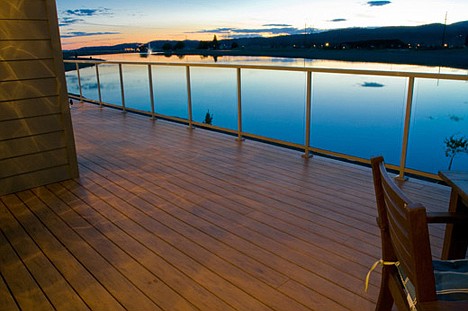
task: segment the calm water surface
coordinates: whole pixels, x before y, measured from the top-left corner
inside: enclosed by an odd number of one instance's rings
[[[311,146],[364,158],[383,154],[389,163],[398,164],[401,155],[407,85],[407,78],[319,73],[314,73],[312,87]],[[407,167],[432,173],[448,168],[449,159],[445,155],[444,139],[454,134],[468,136],[468,82],[431,79],[416,79],[414,92],[407,160]],[[302,72],[276,71],[252,69],[242,69],[242,119],[244,132],[255,134],[294,143],[303,144],[305,140],[306,102],[306,74]],[[208,110],[213,116],[213,125],[237,130],[237,83],[235,69],[192,67],[191,76],[193,120],[202,122]],[[98,58],[111,60],[195,63],[216,63],[358,69],[439,73],[440,72],[467,75],[467,71],[449,68],[386,64],[316,60],[263,57],[211,57],[189,56],[184,57],[153,55],[144,58],[137,54],[95,56]],[[186,67],[151,66],[156,113],[187,118]],[[147,65],[123,65],[125,106],[151,112],[148,72]],[[122,105],[118,64],[99,65],[99,72],[102,101]],[[95,67],[80,69],[83,96],[97,100],[98,94]],[[76,71],[67,72],[68,91],[79,95]],[[468,170],[468,154],[459,154],[454,161],[452,169]]]

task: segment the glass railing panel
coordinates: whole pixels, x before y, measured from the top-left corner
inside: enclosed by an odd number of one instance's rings
[[[436,173],[440,170],[447,170],[451,159],[445,155],[446,145],[443,141],[453,135],[456,139],[465,136],[468,140],[468,82],[464,81],[443,80],[433,79],[416,79],[408,150],[407,167],[425,172]],[[454,170],[468,170],[468,154],[464,153],[459,153],[454,157],[452,168]]]
[[[80,95],[80,89],[78,79],[78,75],[76,70],[71,70],[73,71],[67,71],[66,70],[65,75],[67,86],[67,92],[70,94],[78,96]]]
[[[83,98],[84,97],[92,100],[99,101],[98,89],[97,82],[96,71],[95,66],[89,66],[91,67],[80,68],[80,78]],[[78,87],[78,79],[76,71],[67,72],[67,75],[73,74],[71,82],[72,84],[68,85],[68,78],[67,83],[68,91],[73,93],[79,96],[79,89],[75,90],[75,89],[71,90],[70,88]]]
[[[101,97],[103,102],[108,103],[115,105],[122,106],[122,101],[120,83],[119,67],[118,64],[99,64],[99,72],[101,92]]]
[[[152,73],[155,109],[156,113],[172,117],[175,117],[187,119],[188,117],[186,75],[186,67],[164,66],[152,66]]]
[[[306,72],[298,72],[242,69],[242,112],[243,128],[244,132],[263,136],[288,142],[300,144],[304,144],[305,126],[306,77]]]
[[[127,65],[122,65],[123,76],[125,97],[125,103],[127,108],[131,108],[136,109],[147,112],[151,112],[151,106],[149,86],[148,70],[146,65]],[[120,79],[118,75],[117,74],[117,79]]]
[[[237,130],[237,81],[235,69],[217,68],[208,68],[192,67],[191,72],[192,100],[193,121],[200,122],[204,122],[208,110],[212,118],[212,125],[233,130]]]
[[[356,157],[366,159],[380,154],[385,157],[387,163],[399,166],[402,158],[402,148],[408,88],[413,80],[410,76],[416,75],[409,130],[406,169],[432,174],[448,168],[451,158],[447,157],[445,140],[451,137],[458,138],[468,137],[468,81],[459,81],[460,76],[441,76],[446,79],[435,79],[429,74],[394,73],[376,72],[355,72],[343,69],[341,73],[332,72],[312,73],[312,90],[310,146],[327,151],[331,154],[343,154],[344,158]],[[244,134],[253,134],[294,146],[304,144],[306,123],[307,72],[296,69],[276,68],[241,68],[242,122]],[[199,67],[198,64],[190,67],[193,121],[202,123],[208,110],[214,118],[212,124],[218,127],[233,130],[237,130],[237,68]],[[174,66],[153,64],[151,68],[155,110],[156,114],[188,119],[187,65],[174,64]],[[151,113],[150,82],[147,63],[135,64],[122,64],[126,106]],[[101,96],[104,102],[116,105],[122,105],[120,83],[119,64],[99,64],[99,72]],[[82,91],[83,97],[98,101],[99,97],[95,66],[80,69]],[[66,76],[69,94],[80,95],[77,71],[67,71]],[[452,170],[468,170],[468,154],[461,152],[454,157]]]
[[[376,76],[318,73],[314,73],[312,87],[311,132],[310,136],[311,146],[318,148],[366,159],[376,155],[383,155],[387,163],[399,164],[402,142],[402,136],[404,124],[407,78]]]

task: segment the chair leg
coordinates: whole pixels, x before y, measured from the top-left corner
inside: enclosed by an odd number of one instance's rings
[[[394,303],[394,300],[390,291],[389,286],[389,278],[390,278],[387,267],[383,267],[382,274],[381,285],[378,299],[375,310],[378,311],[391,311]]]

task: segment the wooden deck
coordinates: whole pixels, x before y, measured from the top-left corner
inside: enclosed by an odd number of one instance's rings
[[[380,258],[380,238],[376,224],[372,182],[369,168],[318,157],[304,160],[299,152],[251,141],[237,143],[233,137],[200,129],[190,130],[185,126],[131,114],[87,104],[74,104],[72,111],[81,178],[0,197],[0,310],[7,310],[251,310],[374,310],[380,280],[380,268],[372,274],[369,292],[363,290],[365,276],[372,263]],[[426,204],[429,210],[444,210],[448,207],[449,187],[410,179],[403,187],[411,197]],[[440,255],[444,226],[431,226],[432,249],[436,257]]]

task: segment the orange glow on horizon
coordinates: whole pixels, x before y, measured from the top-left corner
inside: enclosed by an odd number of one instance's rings
[[[204,40],[208,41],[213,39],[213,34],[208,33],[194,34],[196,33],[186,34],[159,34],[161,33],[138,34],[130,33],[132,34],[104,35],[99,35],[68,38],[61,38],[62,50],[72,50],[84,47],[101,46],[111,46],[128,43],[146,43],[151,41],[164,40],[178,41],[191,40],[199,41],[200,40]],[[217,35],[218,39],[223,39],[222,35]]]

